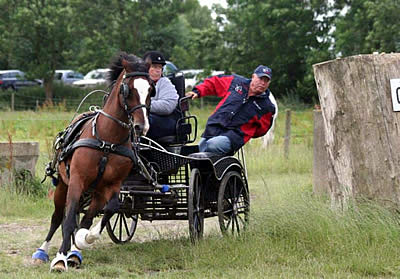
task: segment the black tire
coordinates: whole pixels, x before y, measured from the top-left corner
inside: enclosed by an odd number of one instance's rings
[[[138,221],[138,214],[128,214],[117,212],[111,218],[106,225],[107,232],[112,241],[117,244],[123,244],[129,242],[132,238],[136,230]],[[126,196],[120,195],[119,200],[122,205]]]
[[[241,174],[236,171],[229,171],[223,178],[220,185],[218,197],[218,216],[220,228],[223,234],[227,234],[238,235],[247,228],[249,220],[250,202],[248,188],[241,175]]]
[[[204,227],[204,196],[201,181],[201,177],[200,172],[197,168],[193,168],[191,172],[188,193],[188,212],[189,232],[191,241],[194,243],[199,240],[203,237]]]

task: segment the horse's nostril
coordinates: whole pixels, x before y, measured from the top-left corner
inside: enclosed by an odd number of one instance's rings
[[[139,124],[135,124],[137,125],[134,125],[134,129],[136,133],[140,134],[142,133],[144,129],[144,125]]]

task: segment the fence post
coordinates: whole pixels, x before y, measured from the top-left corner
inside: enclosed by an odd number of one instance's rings
[[[285,129],[284,146],[284,155],[286,159],[288,159],[289,153],[289,146],[291,134],[291,111],[290,109],[286,109],[286,118]]]
[[[40,101],[36,100],[36,111],[40,110],[39,109],[39,102]]]
[[[14,106],[15,102],[14,104],[15,98],[15,94],[13,93],[11,93],[11,111],[14,111]]]

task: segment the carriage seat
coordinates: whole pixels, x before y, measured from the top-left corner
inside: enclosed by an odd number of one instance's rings
[[[175,87],[179,96],[178,104],[175,110],[179,116],[179,117],[176,123],[175,133],[174,135],[166,136],[156,139],[156,141],[162,145],[168,145],[166,146],[177,145],[181,145],[189,143],[193,143],[196,139],[197,135],[197,118],[189,114],[189,103],[190,97],[185,97],[185,82],[183,73],[179,72],[173,75],[167,76]]]
[[[211,159],[213,161],[217,160],[225,156],[216,153],[210,152],[196,152],[198,153],[193,153],[188,156],[193,158],[200,159]]]

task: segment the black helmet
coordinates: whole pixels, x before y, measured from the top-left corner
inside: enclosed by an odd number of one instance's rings
[[[144,54],[143,59],[146,63],[148,61],[146,60],[151,60],[151,63],[154,64],[158,64],[165,65],[166,63],[164,56],[160,52],[156,51],[149,51]]]

